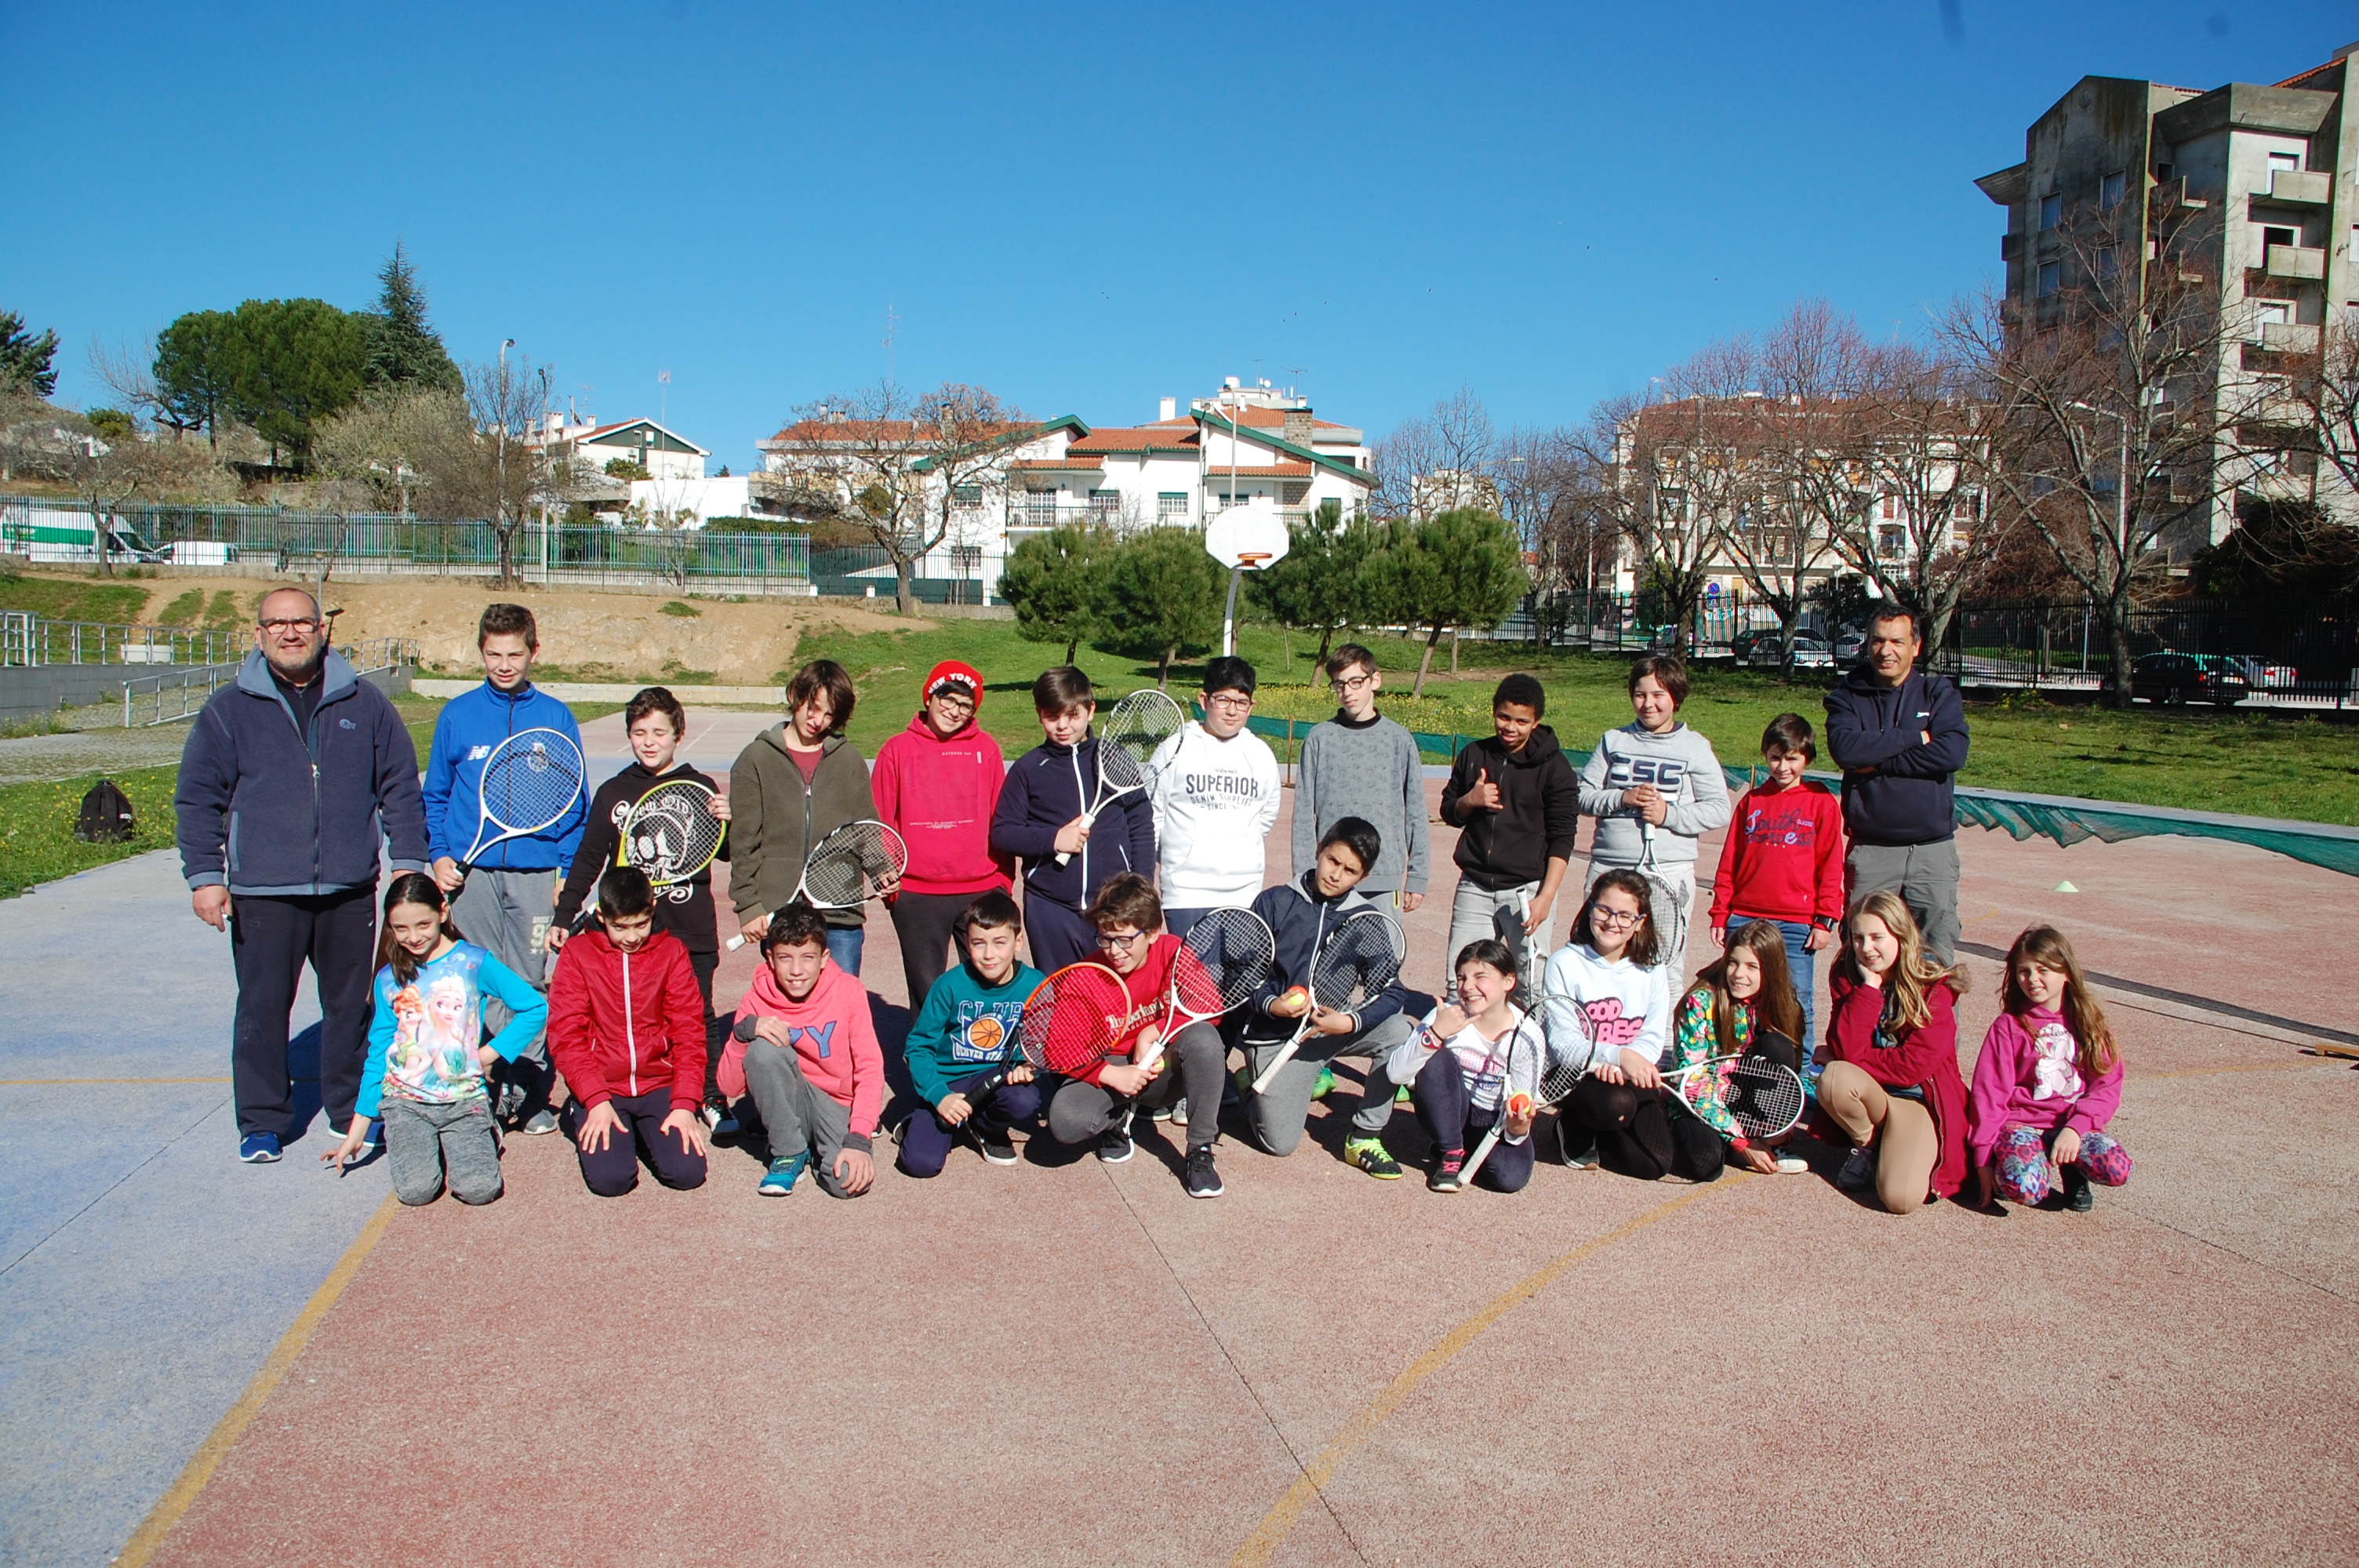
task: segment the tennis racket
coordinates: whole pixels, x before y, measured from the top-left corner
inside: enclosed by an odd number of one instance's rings
[[[485,760],[478,779],[479,828],[462,861],[471,866],[484,850],[506,839],[542,831],[562,820],[582,795],[585,769],[581,751],[573,740],[552,729],[536,728],[513,734],[495,746]]]
[[[716,792],[692,780],[680,779],[657,784],[635,803],[621,827],[618,863],[642,868],[655,886],[667,886],[687,881],[712,863],[725,838],[726,825],[712,811]]]
[[[1218,908],[1196,922],[1175,952],[1156,1044],[1142,1055],[1142,1066],[1160,1058],[1166,1044],[1176,1033],[1193,1024],[1216,1020],[1256,993],[1266,981],[1276,957],[1276,942],[1266,924],[1249,909]]]
[[[1797,1125],[1806,1106],[1801,1080],[1794,1071],[1766,1056],[1749,1054],[1710,1057],[1663,1076],[1664,1086],[1683,1108],[1701,1118],[1697,1107],[1705,1098],[1716,1098],[1747,1141],[1768,1141],[1783,1136]]]
[[[1104,965],[1086,961],[1061,968],[1049,976],[1027,1001],[1018,1025],[1018,1044],[1025,1060],[1038,1071],[1078,1078],[1111,1057],[1125,1035],[1133,1002],[1119,975]]]
[[[869,899],[887,896],[896,891],[908,864],[908,849],[900,836],[887,825],[869,818],[845,823],[823,837],[810,851],[788,904],[800,901],[821,909],[854,907]],[[736,951],[745,940],[742,932],[726,942],[729,951]]]
[[[1540,1051],[1546,1054],[1532,1092],[1503,1093],[1498,1113],[1461,1171],[1461,1181],[1468,1185],[1502,1137],[1510,1108],[1532,1114],[1558,1105],[1572,1092],[1586,1073],[1588,1059],[1569,1060],[1548,1049],[1544,1019],[1540,1028],[1529,1031],[1519,1025],[1510,1044],[1509,1059],[1502,1090],[1514,1084],[1519,1052]]]
[[[1256,1094],[1262,1093],[1306,1040],[1321,1011],[1347,1011],[1388,988],[1397,979],[1406,956],[1405,937],[1398,924],[1382,911],[1365,910],[1343,919],[1327,933],[1314,954],[1310,989],[1313,1006],[1305,1011],[1292,1037],[1284,1044],[1251,1086]]]
[[[1128,695],[1112,706],[1098,738],[1096,789],[1094,798],[1082,814],[1085,826],[1093,825],[1098,816],[1119,796],[1147,786],[1147,764],[1162,743],[1179,731],[1186,721],[1184,711],[1165,692],[1147,687]],[[1060,867],[1071,861],[1070,852],[1059,852],[1054,859]]]
[[[1655,857],[1656,826],[1642,815],[1640,820],[1642,841],[1642,860],[1637,870],[1649,889],[1648,917],[1656,928],[1661,962],[1676,966],[1682,963],[1687,937],[1690,901],[1680,898],[1678,889],[1659,874]]]

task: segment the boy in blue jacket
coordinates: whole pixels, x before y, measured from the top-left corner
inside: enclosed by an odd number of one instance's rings
[[[908,1032],[905,1054],[913,1084],[925,1104],[904,1123],[898,1163],[904,1173],[922,1179],[939,1174],[957,1140],[970,1138],[985,1162],[1006,1165],[1016,1162],[1008,1129],[1037,1115],[1041,1099],[1031,1070],[1016,1049],[1023,1007],[1044,977],[1019,960],[1016,948],[1023,928],[1020,910],[1009,893],[994,889],[972,900],[955,924],[964,960],[935,981]]]
[[[1093,825],[1083,817],[1097,791],[1097,741],[1088,735],[1095,707],[1093,686],[1085,673],[1071,665],[1043,671],[1034,685],[1035,706],[1047,739],[1009,768],[993,820],[990,841],[994,852],[1021,858],[1032,962],[1045,973],[1081,960],[1098,947],[1098,933],[1082,913],[1106,881],[1127,871],[1152,878],[1157,863],[1152,809],[1146,791],[1134,791],[1110,802]],[[1063,866],[1054,859],[1060,852],[1071,856]]]
[[[484,765],[493,749],[514,733],[538,728],[552,730],[582,745],[577,722],[565,704],[531,686],[530,669],[538,650],[537,621],[528,608],[495,602],[486,607],[479,623],[479,650],[486,675],[484,685],[448,702],[438,719],[422,788],[434,879],[452,897],[451,914],[471,939],[492,951],[507,968],[546,993],[544,957],[562,871],[572,863],[587,821],[586,793],[554,826],[487,846],[473,862],[462,863],[481,827],[479,793]],[[545,1134],[558,1126],[547,1101],[553,1076],[544,1038],[497,1070],[500,1114],[526,1133]],[[495,1029],[506,1023],[506,1006],[496,1004],[488,1021]]]
[[[1310,1003],[1293,992],[1309,986],[1320,942],[1335,925],[1356,913],[1381,907],[1356,890],[1381,855],[1381,835],[1372,823],[1348,816],[1333,823],[1319,839],[1313,866],[1295,881],[1264,890],[1252,905],[1276,938],[1276,959],[1267,981],[1242,1011],[1240,1040],[1245,1061],[1240,1082],[1251,1084],[1293,1035]],[[1245,1117],[1256,1140],[1272,1155],[1289,1155],[1300,1141],[1315,1082],[1334,1057],[1349,1054],[1369,1058],[1364,1095],[1344,1148],[1346,1160],[1378,1179],[1398,1179],[1400,1170],[1380,1138],[1392,1114],[1397,1091],[1383,1065],[1413,1030],[1398,980],[1353,1011],[1324,1014],[1263,1093],[1247,1097]]]

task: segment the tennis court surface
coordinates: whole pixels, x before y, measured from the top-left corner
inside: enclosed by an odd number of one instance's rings
[[[2359,1073],[2296,1045],[2356,1029],[2332,937],[2359,925],[2359,881],[2244,848],[2166,838],[2061,848],[1966,832],[1962,907],[1974,982],[1962,1026],[1967,1064],[1995,1007],[1996,950],[2034,917],[2063,925],[2090,968],[2144,988],[2104,992],[2131,1062],[2118,1132],[2137,1172],[2089,1213],[1872,1212],[1817,1175],[1653,1185],[1545,1164],[1518,1196],[1374,1182],[1338,1160],[1347,1093],[1284,1162],[1223,1137],[1218,1201],[1184,1197],[1174,1141],[1155,1136],[1116,1168],[1035,1141],[1012,1169],[962,1152],[930,1184],[886,1169],[865,1199],[757,1198],[754,1158],[723,1150],[703,1190],[592,1199],[559,1139],[511,1139],[507,1197],[484,1210],[393,1206],[380,1164],[340,1181],[316,1172],[318,1123],[277,1168],[235,1167],[225,1085],[170,1081],[226,1074],[228,957],[187,914],[168,859],[148,856],[0,908],[0,1105],[6,1372],[0,1379],[0,1556],[15,1563],[474,1563],[507,1553],[587,1564],[787,1563],[1955,1563],[2090,1558],[2173,1563],[2350,1563],[2354,1531]],[[1411,917],[1412,984],[1439,984],[1451,832],[1434,827],[1439,898]],[[872,915],[864,969],[882,1022],[897,1034],[904,1001],[889,924]],[[150,948],[174,990],[125,996]],[[1404,1110],[1392,1142],[1410,1161],[1426,1148]],[[741,952],[722,971],[733,997],[753,961]]]

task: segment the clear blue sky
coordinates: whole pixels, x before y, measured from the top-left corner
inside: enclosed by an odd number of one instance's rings
[[[1235,374],[1297,385],[1324,415],[1381,432],[1465,383],[1506,422],[1568,422],[1721,334],[1770,324],[1795,298],[1821,293],[1880,334],[1919,330],[1928,309],[1993,276],[2003,220],[1970,181],[2020,158],[2024,127],[2085,72],[2194,85],[2284,79],[2359,36],[2347,3],[2198,4],[1899,0],[1839,5],[943,6],[724,5],[701,0],[560,5],[44,5],[0,0],[0,48],[16,87],[0,105],[9,217],[0,244],[0,304],[60,333],[61,399],[103,402],[84,363],[90,340],[137,341],[184,310],[304,294],[360,308],[397,237],[409,247],[452,355],[483,361],[509,336],[602,418],[655,415],[667,369],[670,423],[741,471],[790,407],[881,376],[887,307],[899,318],[891,368],[912,389],[947,379],[985,384],[1035,413],[1125,424]]]

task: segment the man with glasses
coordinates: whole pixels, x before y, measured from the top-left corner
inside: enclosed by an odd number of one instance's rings
[[[1428,808],[1421,757],[1412,734],[1375,711],[1382,681],[1372,651],[1357,643],[1346,643],[1334,650],[1327,664],[1332,687],[1340,707],[1335,717],[1316,726],[1304,740],[1298,762],[1291,836],[1293,873],[1298,879],[1314,868],[1320,844],[1337,822],[1348,817],[1360,817],[1377,827],[1381,853],[1357,891],[1373,901],[1412,913],[1424,902],[1429,869]]]
[[[176,792],[177,839],[195,914],[218,929],[229,929],[238,988],[232,1061],[242,1161],[277,1162],[295,1119],[288,1057],[290,1011],[303,964],[312,965],[322,1013],[319,1076],[329,1139],[341,1139],[357,1098],[375,962],[375,899],[382,844],[393,871],[426,871],[428,847],[415,747],[394,705],[327,643],[327,623],[311,594],[291,587],[268,592],[260,604],[255,644],[234,680],[210,698],[187,739]]]
[[[1201,720],[1189,722],[1157,750],[1147,766],[1166,925],[1173,936],[1184,938],[1196,922],[1215,907],[1245,907],[1261,892],[1265,878],[1265,842],[1280,809],[1281,776],[1272,750],[1248,729],[1257,679],[1253,666],[1242,658],[1223,655],[1208,661],[1202,681]]]

